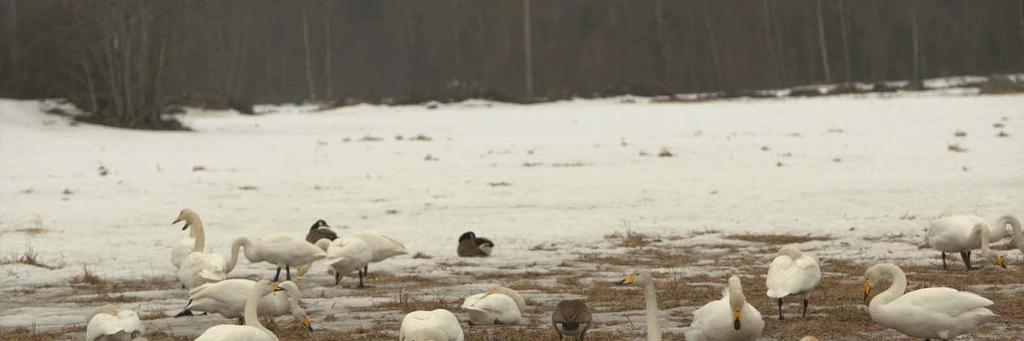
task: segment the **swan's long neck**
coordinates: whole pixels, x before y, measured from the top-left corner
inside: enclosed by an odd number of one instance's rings
[[[646,311],[647,341],[660,341],[662,335],[658,320],[658,307],[655,288],[653,283],[648,283],[643,287],[645,299]]]
[[[905,273],[897,267],[893,265],[888,265],[882,270],[890,275],[893,281],[892,285],[885,291],[877,296],[871,301],[870,305],[881,304],[886,304],[898,298],[904,294],[907,286],[907,281]]]
[[[259,303],[262,296],[260,292],[254,288],[250,292],[246,300],[243,313],[244,319],[247,326],[255,327],[265,331],[269,332],[259,321],[257,312]]]
[[[224,271],[226,273],[231,272],[236,265],[238,260],[239,248],[243,248],[246,258],[251,262],[256,262],[260,261],[253,250],[253,243],[248,238],[240,237],[233,242],[231,251],[231,255]]]
[[[979,223],[973,228],[972,233],[976,233],[979,234],[981,243],[981,249],[982,255],[989,255],[991,252],[989,244],[990,244],[990,230],[987,224],[983,223]]]
[[[1010,215],[1006,215],[999,218],[998,225],[1003,228],[1007,223],[1011,225],[1013,232],[1013,240],[1017,248],[1024,252],[1024,231],[1022,231],[1021,221],[1014,216]]]
[[[204,227],[201,220],[197,217],[192,217],[191,221],[189,222],[191,230],[191,233],[194,237],[194,241],[193,252],[203,252],[205,249],[205,236]]]
[[[289,298],[289,304],[291,312],[294,318],[299,321],[303,320],[305,316],[305,312],[299,304],[300,296],[298,292],[294,290],[287,290],[287,294]]]

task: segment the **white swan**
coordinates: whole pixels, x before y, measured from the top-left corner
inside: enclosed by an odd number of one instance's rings
[[[807,309],[810,295],[820,282],[821,274],[818,262],[811,256],[803,254],[796,246],[788,245],[782,248],[771,264],[767,276],[767,296],[776,299],[779,307],[779,319],[784,320],[782,309],[783,299],[788,296],[803,294],[803,317],[806,317]]]
[[[379,262],[394,256],[403,255],[408,253],[404,245],[392,238],[379,232],[371,231],[363,231],[352,234],[352,236],[362,239],[367,243],[373,252],[373,258],[370,263]],[[363,275],[368,274],[368,265],[363,268]]]
[[[241,325],[246,299],[248,294],[257,282],[246,279],[229,279],[217,282],[205,284],[189,291],[190,303],[187,308],[193,311],[199,311],[219,314],[226,318],[238,318]],[[272,293],[262,297],[258,304],[258,315],[266,317],[275,317],[290,314],[308,330],[312,330],[309,317],[300,306],[300,294],[298,286],[293,281],[286,281],[278,284],[284,291]]]
[[[999,266],[1006,267],[1002,256],[990,250],[989,243],[1005,235],[1005,223],[992,230],[986,221],[974,216],[954,216],[936,220],[932,222],[927,232],[925,240],[928,247],[938,250],[942,253],[943,268],[947,270],[946,257],[946,252],[959,252],[968,270],[972,270],[971,261],[971,251],[980,246],[983,258]],[[1002,218],[998,221],[1003,222]]]
[[[765,324],[758,310],[746,302],[739,277],[733,275],[729,280],[729,285],[723,292],[723,299],[706,304],[694,312],[694,319],[688,330],[685,331],[686,339],[692,341],[715,341],[719,340],[740,341],[756,340],[761,334]]]
[[[195,230],[188,230],[188,235],[183,237],[172,247],[171,254],[171,261],[176,269],[180,269],[181,262],[193,251],[195,240]],[[207,253],[211,251],[208,246],[202,250]],[[182,229],[187,229],[187,226]]]
[[[278,281],[282,267],[286,270],[286,279],[291,281],[290,268],[305,266],[315,261],[326,257],[325,252],[319,248],[303,239],[296,238],[286,234],[278,233],[259,238],[255,242],[245,237],[237,238],[232,245],[231,255],[224,272],[230,272],[237,264],[239,249],[243,250],[245,256],[251,263],[266,262],[277,266],[277,271],[273,280]]]
[[[120,341],[137,340],[133,338],[139,337],[145,333],[145,327],[141,322],[138,316],[133,310],[123,309],[113,305],[105,305],[95,309],[88,320],[86,331],[86,341]]]
[[[872,266],[866,270],[864,286],[865,300],[869,297],[872,288],[884,279],[891,280],[892,284],[889,288],[871,300],[869,306],[870,317],[877,323],[912,337],[935,338],[949,340],[978,328],[982,324],[995,319],[999,316],[987,309],[993,302],[976,294],[943,287],[926,288],[904,293],[907,285],[906,275],[898,266],[886,263]]]
[[[447,310],[440,309],[429,311],[416,311],[408,313],[403,319],[401,324],[399,336],[399,341],[464,341],[464,336],[463,331],[459,322],[455,315]]]
[[[178,278],[187,290],[203,284],[223,280],[226,276],[224,256],[214,253],[207,253],[202,251],[205,250],[205,233],[203,224],[197,213],[190,209],[185,208],[181,211],[178,217],[172,224],[185,221],[185,228],[191,228],[195,237],[192,251],[182,262],[178,272]]]
[[[1024,232],[1022,229],[1021,222],[1015,216],[1011,215],[1003,215],[997,222],[997,229],[1007,224],[1011,225],[1012,235],[1012,240],[1015,246],[1024,254]]]
[[[234,341],[238,340],[257,341],[278,341],[278,338],[270,331],[261,325],[259,321],[257,312],[260,299],[264,296],[276,291],[281,291],[282,289],[266,280],[259,280],[249,291],[245,303],[243,317],[245,321],[245,325],[219,325],[209,328],[194,341]]]
[[[504,287],[494,287],[483,293],[477,294],[467,297],[461,307],[468,311],[470,324],[479,325],[506,324],[504,325],[518,324],[522,316],[522,312],[525,307],[525,302],[520,294],[512,289]]]
[[[342,277],[348,275],[354,271],[359,272],[359,288],[364,288],[362,270],[373,258],[373,253],[369,246],[363,239],[351,237],[343,237],[332,240],[324,239],[317,240],[316,245],[327,253],[326,262],[335,275],[335,286],[339,285]]]
[[[644,291],[646,316],[647,338],[648,341],[660,341],[662,338],[662,332],[659,325],[658,318],[658,310],[655,286],[653,277],[649,271],[641,271],[626,276],[623,280],[619,282],[622,285],[630,285],[635,284],[641,286]]]

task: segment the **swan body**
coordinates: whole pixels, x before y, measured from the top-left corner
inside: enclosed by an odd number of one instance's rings
[[[779,319],[783,320],[782,308],[783,298],[793,295],[804,295],[804,303],[803,316],[806,317],[806,311],[810,295],[820,282],[821,276],[819,265],[815,258],[802,253],[799,249],[794,246],[789,245],[782,248],[771,264],[767,276],[767,296],[778,300],[779,308]]]
[[[404,245],[392,238],[381,233],[370,231],[356,232],[351,236],[361,239],[367,243],[373,253],[373,257],[371,262],[379,262],[392,257],[400,255],[404,255],[408,253]]]
[[[892,279],[892,285],[886,290],[872,299],[869,305],[870,316],[877,323],[912,337],[927,338],[934,338],[949,340],[972,331],[982,324],[995,320],[998,316],[985,307],[993,305],[992,301],[976,294],[943,287],[925,288],[905,293],[907,282],[906,275],[898,266],[891,264],[879,264],[871,267],[865,273],[866,279],[864,285],[866,299],[874,286],[884,279]]]
[[[184,228],[191,228],[194,239],[192,252],[187,255],[182,261],[178,270],[178,278],[187,290],[207,283],[216,282],[226,278],[225,264],[224,257],[215,253],[205,253],[205,235],[204,226],[197,213],[190,209],[185,208],[180,212],[178,218],[173,223],[183,221],[187,222]]]
[[[304,266],[326,257],[325,252],[316,246],[305,241],[282,233],[278,233],[262,237],[253,241],[245,237],[237,238],[232,245],[231,257],[227,264],[225,272],[230,272],[237,264],[239,249],[243,250],[246,259],[253,263],[266,262],[278,266],[274,281],[278,280],[281,268],[287,268],[287,279],[291,281],[290,268]]]
[[[189,234],[181,239],[172,247],[171,254],[171,261],[176,269],[180,269],[180,265],[188,255],[193,251],[195,239],[195,234],[194,230],[189,230]],[[203,251],[207,253],[210,253],[209,247],[205,247]]]
[[[972,269],[970,256],[973,249],[980,247],[982,251],[981,256],[985,259],[1005,268],[1005,264],[1001,255],[990,250],[989,246],[991,242],[1002,238],[1005,234],[1005,225],[992,229],[987,222],[977,216],[953,216],[936,220],[931,223],[925,240],[928,247],[942,252],[943,267],[946,268],[946,252],[960,252],[968,271]],[[1013,226],[1020,226],[1018,222]],[[1004,217],[998,221],[1003,222]]]
[[[463,233],[459,238],[459,243],[457,249],[457,254],[461,257],[486,257],[490,255],[495,244],[489,239],[476,237],[475,233],[471,231]]]
[[[119,308],[113,305],[105,305],[95,309],[93,313],[89,318],[86,330],[86,341],[128,341],[140,336],[145,333],[145,327],[141,322],[137,314],[131,310]]]
[[[463,331],[459,322],[455,315],[448,311],[443,309],[438,309],[430,311],[416,311],[408,313],[403,319],[401,325],[399,335],[399,341],[464,341],[464,336]]]
[[[484,293],[477,294],[467,297],[461,307],[468,312],[470,323],[474,325],[483,325],[502,324],[507,325],[518,324],[522,316],[522,311],[525,307],[525,302],[519,294],[513,289],[502,287],[495,287]]]
[[[209,328],[194,341],[279,341],[279,339],[270,331],[261,325],[258,318],[257,311],[260,299],[265,296],[275,291],[281,291],[280,287],[271,283],[266,280],[261,280],[252,286],[246,298],[243,316],[245,321],[245,325],[219,325]]]
[[[352,237],[342,237],[331,241],[324,239],[319,240],[316,245],[320,248],[326,251],[326,262],[334,273],[336,285],[340,284],[341,278],[355,271],[359,272],[359,287],[363,287],[363,276],[360,270],[367,266],[373,259],[373,253],[371,248],[363,239]]]
[[[649,271],[642,271],[640,272],[631,274],[626,276],[623,280],[618,283],[621,285],[637,285],[643,287],[645,298],[646,323],[647,329],[647,341],[661,341],[662,335],[658,320],[658,311],[656,294],[653,277]]]
[[[685,333],[687,340],[696,341],[744,341],[755,340],[760,336],[764,326],[764,322],[758,310],[746,302],[739,277],[733,275],[729,280],[729,285],[723,292],[723,298],[706,304],[694,312],[694,319],[689,329]]]
[[[228,279],[219,282],[205,284],[189,291],[189,298],[191,302],[186,309],[194,311],[199,311],[219,314],[226,318],[239,318],[243,316],[247,295],[258,282],[245,279]],[[300,294],[298,286],[293,281],[284,281],[278,285],[284,290],[271,293],[259,299],[257,311],[259,316],[274,317],[290,314],[298,321],[302,321],[304,327],[309,328],[309,319],[300,305]]]

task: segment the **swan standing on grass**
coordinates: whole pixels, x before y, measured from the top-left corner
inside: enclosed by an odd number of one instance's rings
[[[277,336],[260,324],[257,313],[259,302],[262,297],[282,289],[266,280],[259,280],[249,291],[245,303],[243,317],[245,321],[245,325],[219,325],[209,328],[194,341],[234,341],[238,340],[257,341],[278,341]]]
[[[403,319],[401,324],[399,336],[399,341],[464,341],[464,336],[463,331],[459,322],[455,315],[447,310],[440,309],[429,311],[416,311],[408,313]]]
[[[225,318],[239,318],[239,325],[244,323],[243,316],[247,295],[258,282],[245,279],[229,279],[218,282],[205,284],[190,291],[189,296],[191,302],[187,308],[191,310],[219,314]],[[312,330],[310,319],[300,305],[300,294],[298,286],[293,281],[286,281],[278,284],[284,291],[274,292],[262,297],[258,304],[258,312],[260,316],[269,317],[275,317],[290,314],[308,330]]]
[[[995,235],[1001,238],[1005,232],[1005,223],[994,230],[984,221],[977,217],[971,216],[954,216],[940,219],[932,222],[925,239],[927,246],[942,252],[943,269],[947,269],[946,258],[946,252],[959,252],[968,271],[974,269],[971,265],[971,251],[980,245],[982,258],[991,261],[993,264],[1007,268],[1002,256],[990,250],[989,245]],[[1003,217],[998,221],[1003,223]]]
[[[504,287],[494,287],[483,293],[477,294],[467,297],[462,305],[463,309],[468,311],[469,321],[471,325],[483,325],[502,324],[507,325],[518,324],[522,316],[522,312],[525,308],[525,302],[520,294],[512,289]]]
[[[581,300],[563,300],[557,304],[551,316],[552,324],[559,336],[559,341],[567,336],[570,341],[577,340],[582,341],[592,322],[592,315],[587,305]]]
[[[86,341],[124,341],[135,340],[145,333],[145,327],[141,322],[138,316],[133,310],[123,309],[113,305],[105,305],[95,309],[88,320],[86,331]]]
[[[758,310],[746,302],[739,277],[733,276],[729,278],[729,285],[723,292],[723,299],[706,304],[694,312],[694,319],[689,329],[685,333],[687,341],[749,341],[756,340],[761,334],[765,324]]]
[[[650,272],[646,271],[641,271],[626,276],[623,280],[618,283],[621,285],[630,285],[635,284],[642,287],[644,291],[646,316],[647,338],[648,341],[661,341],[662,335],[658,320],[658,310],[655,286],[654,285],[654,280]]]
[[[326,252],[326,262],[331,270],[334,274],[336,286],[340,285],[341,278],[348,275],[354,271],[358,272],[359,278],[359,288],[364,288],[362,269],[373,259],[373,253],[368,244],[362,239],[350,237],[336,238],[332,241],[325,239],[319,239],[315,245]]]
[[[821,274],[818,262],[813,257],[803,254],[796,246],[788,245],[782,248],[771,264],[767,276],[767,296],[776,299],[779,307],[779,320],[783,320],[783,299],[788,296],[803,294],[803,309],[802,316],[806,317],[807,309],[810,295],[820,282]]]
[[[873,287],[877,286],[883,279],[892,281],[892,285],[886,290],[872,299],[869,305],[870,316],[877,323],[912,337],[948,340],[972,331],[982,324],[995,320],[998,316],[985,307],[993,305],[992,301],[976,294],[943,287],[925,288],[906,293],[907,280],[904,272],[896,265],[886,263],[872,266],[866,270],[864,286],[865,300],[867,300]]]
[[[277,271],[273,280],[278,282],[282,268],[286,269],[286,279],[291,281],[290,268],[305,266],[315,261],[326,257],[325,252],[316,246],[305,241],[286,234],[278,233],[259,238],[255,242],[245,237],[238,238],[232,243],[231,257],[224,272],[230,272],[237,264],[239,248],[242,248],[245,256],[251,263],[266,262],[277,266]]]
[[[177,218],[172,224],[184,221],[185,225],[182,229],[186,229],[191,228],[195,237],[192,251],[182,262],[178,272],[179,279],[186,289],[190,289],[207,283],[219,281],[225,279],[227,273],[230,269],[225,270],[225,264],[224,257],[215,253],[207,253],[202,251],[205,250],[205,233],[203,224],[197,213],[187,208],[182,210]]]
[[[352,234],[353,237],[360,238],[368,244],[373,253],[373,257],[370,263],[380,262],[389,258],[400,255],[404,255],[408,253],[403,244],[392,238],[379,232],[367,231]],[[363,268],[362,276],[368,275],[368,265]]]

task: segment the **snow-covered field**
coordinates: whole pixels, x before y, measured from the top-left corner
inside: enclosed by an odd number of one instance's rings
[[[821,258],[865,264],[886,261],[906,265],[938,265],[936,252],[918,249],[927,221],[945,213],[971,213],[992,219],[1004,213],[1024,215],[1024,96],[972,96],[936,92],[909,95],[657,104],[640,99],[585,100],[526,106],[472,102],[429,108],[358,106],[322,112],[305,107],[265,107],[274,113],[254,117],[194,110],[183,117],[191,132],[145,132],[69,123],[68,119],[41,112],[51,102],[0,100],[0,260],[0,328],[24,327],[39,331],[63,330],[70,324],[82,324],[88,311],[103,303],[68,282],[86,270],[109,282],[148,280],[163,283],[158,289],[121,292],[124,306],[159,315],[148,321],[148,330],[192,338],[223,319],[211,316],[182,319],[165,318],[185,305],[185,291],[177,288],[169,249],[184,233],[170,224],[183,207],[195,209],[204,220],[209,247],[225,255],[233,238],[287,231],[301,238],[316,219],[326,219],[341,235],[363,229],[386,232],[423,257],[402,256],[371,267],[371,273],[427,278],[442,284],[410,288],[419,295],[455,300],[500,281],[480,279],[479,272],[512,275],[557,273],[560,266],[589,254],[625,257],[648,249],[619,246],[609,234],[630,232],[659,237],[658,249],[687,248],[699,259],[719,257],[700,245],[755,245],[728,237],[745,234],[813,235],[830,239],[802,244]],[[358,310],[393,300],[401,281],[366,291],[335,288],[320,264],[301,283],[316,328],[338,330],[397,326],[401,312]],[[468,229],[497,243],[493,258],[465,260],[455,256],[456,237]],[[657,267],[663,275],[713,274],[723,286],[728,273],[743,269],[697,261],[694,265]],[[643,336],[642,311],[612,312],[598,317],[609,321],[631,314],[633,324],[606,324],[634,340]],[[666,331],[678,333],[700,302],[681,302],[676,312],[662,318]],[[587,266],[585,285],[601,285],[631,266]],[[1018,279],[1002,289],[1019,294],[1024,277],[1024,257],[1014,250],[1006,276]],[[761,254],[746,257],[746,265],[765,268],[778,245],[760,245]],[[231,276],[270,276],[272,266],[243,263]],[[549,307],[562,297],[538,290],[530,300]],[[1006,322],[993,340],[1024,330],[1020,320]],[[761,292],[746,292],[767,317],[773,315]],[[49,269],[11,261],[31,253]],[[545,328],[547,307],[537,309],[537,328]],[[846,274],[855,288],[863,273]],[[817,323],[829,321],[828,314],[817,314]],[[955,143],[966,152],[947,150]]]

